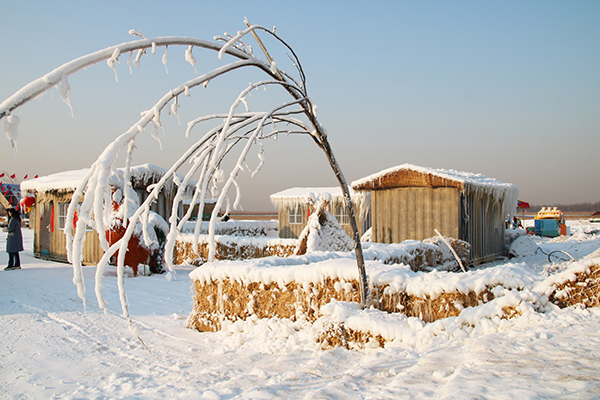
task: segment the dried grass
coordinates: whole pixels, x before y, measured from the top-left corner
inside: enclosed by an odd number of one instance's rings
[[[336,279],[325,278],[322,283],[312,283],[308,285],[300,285],[294,281],[283,286],[275,282],[266,284],[254,282],[246,284],[233,280],[213,281],[203,284],[195,280],[194,285],[195,292],[193,310],[188,319],[187,323],[188,327],[202,331],[212,331],[220,329],[222,321],[226,319],[233,321],[240,319],[244,320],[253,314],[260,318],[269,318],[273,317],[286,318],[293,320],[303,317],[313,321],[317,319],[320,308],[334,299],[341,301],[358,302],[359,298],[358,281],[347,282]],[[351,290],[347,292],[348,282],[351,286]]]
[[[215,260],[233,260],[259,258],[272,256],[285,257],[292,255],[295,249],[295,244],[270,244],[263,246],[258,246],[251,244],[242,243],[232,244],[227,244],[216,241],[215,256]],[[177,241],[174,250],[174,263],[178,265],[182,264],[201,265],[207,261],[209,252],[208,243],[204,242],[198,243],[198,252],[194,252],[193,247],[191,242]]]
[[[301,318],[314,321],[321,316],[320,309],[333,299],[341,301],[359,302],[358,281],[346,281],[324,277],[322,282],[303,283],[293,282],[282,285],[273,282],[267,284],[255,282],[245,283],[229,279],[222,281],[212,281],[202,284],[198,281],[194,282],[195,293],[193,310],[187,321],[188,327],[202,331],[215,331],[221,329],[223,320],[244,320],[253,315],[259,318],[269,318],[276,317],[294,320]],[[467,293],[455,292],[442,294],[434,298],[427,297],[422,298],[402,292],[393,292],[388,285],[379,285],[371,288],[372,307],[391,313],[400,313],[429,322],[459,315],[464,308],[478,306],[493,300],[492,286],[478,293],[472,291]],[[600,307],[600,266],[592,266],[589,273],[577,273],[575,281],[567,281],[557,285],[549,299],[560,307],[578,305],[586,307]],[[330,323],[320,334],[318,340],[324,349],[341,346],[350,349],[369,347],[384,347],[386,340],[382,336],[349,328],[341,323]],[[522,314],[514,307],[504,307],[502,318],[510,319]]]
[[[385,347],[386,340],[380,335],[374,335],[369,332],[358,331],[347,327],[343,324],[330,324],[320,333],[316,341],[321,344],[321,348],[325,350],[337,347],[344,347],[347,349],[361,349],[367,347]]]
[[[382,295],[374,295],[373,298],[377,300],[376,308],[392,313],[398,312],[413,317],[417,317],[426,322],[431,322],[441,319],[459,315],[464,308],[477,306],[489,302],[495,298],[489,287],[479,293],[472,292],[464,293],[456,292],[448,293],[444,293],[434,298],[427,297],[422,298],[404,293],[406,292],[385,293],[386,286],[378,289],[378,292]]]
[[[378,190],[405,187],[427,187],[431,188],[440,187],[456,187],[463,191],[463,183],[459,181],[449,179],[427,173],[406,169],[402,169],[388,174],[352,187],[355,190]]]
[[[590,273],[575,273],[576,279],[573,281],[567,281],[557,285],[553,293],[549,296],[549,300],[561,308],[577,305],[585,308],[590,307],[600,307],[600,266],[590,266]]]

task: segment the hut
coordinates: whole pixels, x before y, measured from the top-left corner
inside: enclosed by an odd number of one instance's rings
[[[309,198],[319,199],[323,194],[329,194],[331,198],[328,211],[334,216],[348,235],[353,238],[353,234],[351,229],[348,211],[344,203],[343,194],[340,187],[329,187],[301,188],[295,187],[271,195],[270,199],[272,203],[278,210],[279,238],[298,238],[307,224],[310,214],[315,211],[310,205]],[[357,192],[351,190],[351,197],[355,210],[360,236],[370,226],[368,210],[365,214],[358,211],[364,209],[363,205],[365,198],[368,194]]]
[[[511,184],[503,183],[479,174],[450,170],[426,168],[408,164],[403,164],[352,182],[351,186],[355,191],[371,193],[372,232],[371,237],[373,242],[388,243],[399,243],[405,240],[421,240],[435,236],[436,228],[442,235],[465,241],[470,244],[470,264],[477,264],[490,261],[505,253],[505,221],[508,215],[514,213],[517,204],[518,188]]]
[[[67,212],[72,196],[78,185],[87,173],[88,169],[68,171],[38,178],[20,183],[23,194],[35,198],[30,211],[30,226],[34,231],[34,237],[33,252],[35,257],[57,261],[67,262],[65,228]],[[148,196],[147,188],[151,185],[157,183],[168,170],[148,164],[131,167],[131,180],[132,186],[139,198],[141,204]],[[92,228],[87,228],[82,255],[83,264],[94,265],[99,261],[103,254],[98,235]],[[170,180],[150,209],[155,212],[166,221],[170,218],[175,191],[175,184]],[[117,169],[110,178],[110,183],[115,189],[123,187],[123,170]],[[183,209],[180,205],[177,216],[181,217]]]

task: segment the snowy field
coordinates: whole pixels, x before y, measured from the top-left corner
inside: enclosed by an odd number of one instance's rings
[[[140,329],[143,343],[129,333],[126,322],[121,316],[114,268],[108,268],[104,278],[104,295],[111,311],[107,316],[101,312],[94,297],[94,267],[84,267],[88,302],[85,310],[73,284],[71,265],[42,261],[32,257],[32,231],[24,229],[26,251],[21,254],[23,270],[0,272],[0,398],[5,399],[243,399],[425,399],[597,399],[600,394],[600,309],[554,309],[545,313],[530,312],[497,325],[482,323],[450,335],[436,328],[434,324],[413,323],[411,340],[390,342],[386,347],[353,351],[340,348],[321,350],[315,339],[316,332],[311,325],[273,319],[232,324],[227,330],[215,333],[201,333],[184,328],[185,319],[192,308],[189,274],[194,267],[178,267],[177,280],[166,280],[164,275],[125,279],[131,316]],[[600,248],[599,224],[569,220],[572,237],[558,239],[536,238],[537,245],[546,252],[559,248],[580,259]],[[522,257],[493,263],[490,267],[502,265],[527,269],[541,278],[551,268],[564,268],[565,264],[550,265],[545,254],[525,251]],[[0,247],[4,250],[6,233],[0,234]],[[0,260],[6,266],[7,254],[2,250]]]

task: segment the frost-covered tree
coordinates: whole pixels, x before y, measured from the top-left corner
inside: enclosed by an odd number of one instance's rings
[[[227,34],[212,41],[186,37],[161,37],[149,39],[133,29],[129,33],[141,39],[113,46],[70,61],[28,84],[0,104],[0,119],[4,119],[6,134],[14,147],[18,137],[19,118],[11,113],[30,100],[58,86],[61,99],[71,108],[68,77],[76,72],[105,60],[116,73],[115,64],[123,57],[128,57],[127,63],[139,66],[143,55],[149,50],[153,53],[164,47],[163,64],[167,65],[167,49],[173,46],[186,46],[185,59],[196,69],[194,49],[207,49],[216,52],[219,59],[226,55],[234,61],[225,62],[214,70],[201,74],[168,91],[126,131],[109,144],[92,165],[86,177],[80,182],[69,207],[66,226],[71,226],[76,210],[78,214],[75,231],[66,230],[68,258],[74,269],[74,282],[77,286],[79,296],[85,301],[82,268],[82,246],[87,224],[97,231],[105,253],[98,265],[96,276],[96,293],[100,307],[107,311],[102,295],[102,274],[110,258],[118,251],[117,263],[119,291],[124,316],[129,319],[124,284],[124,257],[128,243],[137,225],[141,223],[147,233],[150,207],[169,178],[175,179],[178,189],[176,193],[165,250],[168,268],[173,273],[172,256],[177,234],[191,215],[191,210],[178,221],[176,211],[183,198],[186,186],[195,181],[196,187],[191,204],[199,203],[201,208],[208,193],[218,199],[209,222],[209,260],[214,259],[215,249],[214,235],[216,223],[220,220],[218,213],[223,206],[227,211],[238,208],[240,196],[238,175],[246,169],[254,176],[261,168],[265,160],[262,140],[288,134],[306,134],[323,150],[342,189],[349,213],[358,268],[362,304],[367,305],[366,275],[355,214],[346,180],[335,158],[327,137],[327,133],[316,117],[316,107],[306,91],[306,78],[299,59],[290,46],[271,30],[258,25],[251,25],[246,21],[247,28],[234,35]],[[111,190],[107,180],[116,167],[117,155],[122,151],[126,154],[124,181],[128,184],[131,159],[139,133],[148,133],[155,138],[161,126],[161,112],[178,113],[180,95],[189,96],[194,89],[233,71],[247,68],[257,69],[265,73],[265,80],[251,83],[240,91],[228,110],[222,114],[204,115],[187,122],[186,136],[210,120],[214,125],[176,161],[158,183],[152,187],[147,199],[132,214],[125,209],[123,213],[132,217],[123,221],[126,230],[121,240],[109,246],[105,234],[107,216],[110,212]],[[289,94],[288,100],[266,111],[250,112],[247,106],[253,91],[274,86]],[[291,74],[280,69],[263,44],[257,33],[269,35],[283,48],[295,66],[295,73]],[[266,60],[255,54],[252,48],[243,40],[251,34],[259,45]],[[234,148],[238,151],[233,168],[228,173],[223,170],[223,161],[234,154]],[[259,161],[256,167],[250,169],[247,158],[252,150],[257,151]],[[196,249],[201,223],[199,219],[195,232]],[[232,205],[229,197],[230,191],[236,193]],[[125,208],[130,202],[125,198],[123,203]],[[150,235],[144,234],[144,240],[150,240]],[[131,192],[123,190],[125,197]]]

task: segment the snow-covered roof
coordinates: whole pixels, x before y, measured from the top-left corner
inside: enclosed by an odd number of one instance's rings
[[[62,172],[40,177],[34,179],[23,181],[21,184],[21,190],[25,192],[28,191],[37,191],[41,193],[49,191],[74,191],[89,171],[89,167],[85,169],[75,170]]]
[[[343,203],[343,194],[340,186],[334,187],[296,187],[288,189],[275,193],[270,196],[271,203],[277,207],[287,206],[288,207],[293,207],[305,204],[307,198],[311,196],[317,199],[324,195],[326,196],[330,196],[332,203]],[[350,195],[353,202],[360,204],[364,199],[364,194],[355,191],[350,188]]]
[[[21,191],[36,191],[42,193],[50,191],[74,191],[89,171],[89,167],[85,169],[62,172],[25,181],[21,183]],[[131,166],[130,171],[131,179],[134,186],[145,186],[151,183],[157,182],[168,170],[164,168],[149,164],[143,164],[138,166]],[[119,168],[111,177],[111,184],[117,185],[119,181],[123,180],[124,168]],[[171,179],[170,184],[166,185],[167,191],[171,191],[173,183]],[[194,185],[197,183],[190,181],[189,185]],[[178,175],[180,182],[182,177]]]
[[[446,186],[459,188],[463,191],[467,190],[471,187],[484,187],[488,188],[492,187],[504,191],[514,190],[516,187],[511,184],[501,182],[495,179],[478,174],[453,170],[422,167],[410,164],[404,164],[387,169],[350,183],[354,190],[372,190],[385,189],[399,187],[417,187],[422,186],[435,187]],[[419,175],[425,177],[425,179],[414,180],[414,175]]]
[[[486,192],[497,198],[504,200],[504,206],[510,213],[516,207],[518,196],[518,189],[515,185],[498,181],[480,174],[443,169],[426,168],[410,164],[404,164],[387,169],[352,182],[351,186],[354,190],[361,191],[388,189],[404,187],[456,187],[462,192]]]

